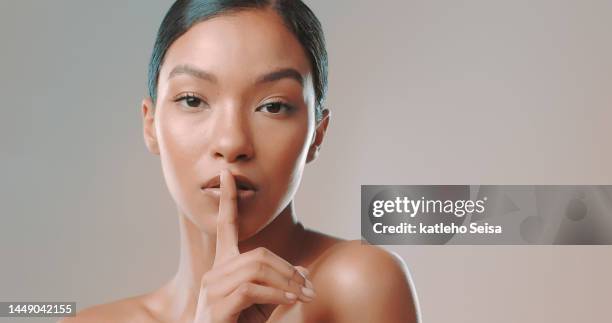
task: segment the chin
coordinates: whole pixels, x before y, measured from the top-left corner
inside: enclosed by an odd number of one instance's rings
[[[266,227],[276,216],[276,215],[263,211],[257,211],[257,209],[252,209],[252,211],[247,213],[239,212],[238,218],[239,230],[239,240],[242,241],[250,238],[255,235]]]
[[[242,241],[250,238],[266,227],[277,215],[261,216],[270,212],[270,211],[259,210],[255,207],[253,207],[245,211],[238,210],[239,240]],[[216,207],[213,209],[202,210],[197,208],[190,209],[193,211],[183,212],[189,221],[193,223],[200,232],[211,235],[216,235],[218,211]]]

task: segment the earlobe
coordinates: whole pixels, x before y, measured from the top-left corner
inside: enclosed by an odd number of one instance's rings
[[[316,159],[318,156],[321,145],[325,136],[326,132],[329,122],[330,116],[330,112],[328,109],[324,109],[322,113],[323,113],[322,119],[318,123],[310,145],[307,158],[306,163],[308,163]]]
[[[145,144],[150,152],[156,155],[160,154],[156,135],[155,122],[155,108],[151,98],[149,97],[142,100],[141,112],[143,120],[143,132]]]

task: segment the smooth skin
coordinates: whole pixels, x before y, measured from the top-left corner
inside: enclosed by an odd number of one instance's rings
[[[160,157],[164,176],[170,192],[177,205],[180,235],[180,257],[176,275],[160,288],[148,293],[88,308],[60,322],[207,322],[417,322],[417,308],[408,275],[402,259],[382,249],[359,240],[347,241],[305,228],[297,219],[293,202],[305,165],[316,159],[330,121],[330,113],[325,109],[321,120],[314,120],[315,99],[310,63],[300,43],[273,10],[253,9],[222,15],[196,24],[172,44],[167,53],[160,72],[157,101],[145,98],[142,103],[143,132],[148,151]],[[258,187],[254,198],[238,198],[236,176],[246,176]],[[220,197],[206,193],[201,187],[214,176],[220,176]]]

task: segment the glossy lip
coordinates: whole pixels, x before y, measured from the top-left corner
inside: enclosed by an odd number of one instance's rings
[[[237,191],[245,190],[256,191],[258,190],[257,186],[253,184],[253,183],[248,177],[238,174],[235,175],[233,174],[236,184]],[[220,175],[216,175],[210,179],[202,186],[202,190],[217,188],[218,190],[220,187]]]
[[[256,191],[252,190],[246,190],[240,189],[238,190],[237,191],[238,201],[243,201],[252,198],[256,195]],[[221,189],[219,188],[202,188],[203,192],[208,195],[216,199],[220,199],[221,195]]]
[[[239,201],[243,201],[247,199],[253,198],[258,190],[257,186],[253,184],[251,180],[247,177],[242,175],[237,174],[237,175],[231,174],[234,178],[236,183],[237,195]],[[217,175],[207,181],[201,188],[204,193],[216,199],[220,199],[221,195],[220,182],[220,175]]]

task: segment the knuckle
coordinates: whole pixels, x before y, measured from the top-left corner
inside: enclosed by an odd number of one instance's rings
[[[266,266],[265,263],[259,261],[253,264],[251,274],[253,278],[263,278],[265,275],[266,270]]]
[[[252,285],[249,283],[245,283],[241,284],[237,291],[238,297],[239,297],[244,300],[249,298],[252,292]]]
[[[270,252],[269,250],[264,247],[258,247],[256,250],[256,255],[258,259],[262,260],[268,257]]]

